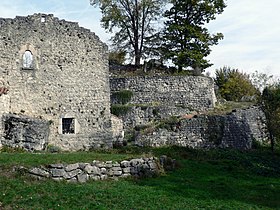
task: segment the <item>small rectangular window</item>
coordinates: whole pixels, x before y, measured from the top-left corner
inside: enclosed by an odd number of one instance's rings
[[[46,17],[44,16],[41,17],[41,22],[44,23],[45,23],[46,19]]]
[[[74,134],[75,132],[75,119],[73,118],[62,118],[62,134]]]

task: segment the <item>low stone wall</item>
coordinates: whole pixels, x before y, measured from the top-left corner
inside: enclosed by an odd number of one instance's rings
[[[170,129],[160,128],[147,130],[150,132],[141,131],[136,138],[136,144],[142,146],[153,146],[155,147],[167,145],[175,145],[196,148],[210,148],[221,147],[223,148],[228,147],[242,149],[249,149],[252,147],[253,141],[264,143],[268,140],[268,135],[265,115],[259,107],[254,106],[247,109],[241,110],[235,110],[231,113],[226,115],[201,115],[195,116],[189,119],[182,119],[176,123],[171,125]]]
[[[119,78],[110,78],[111,99],[111,103],[119,103],[116,99],[112,97],[115,92],[123,90],[129,90],[133,92],[133,97],[129,103],[134,104],[145,104],[158,103],[166,105],[180,105],[191,108],[199,110],[204,110],[215,106],[216,99],[214,91],[214,84],[213,79],[208,77],[198,76],[156,76],[152,77],[141,77]]]
[[[39,179],[46,178],[50,178],[57,181],[64,180],[74,182],[79,182],[83,183],[89,180],[98,180],[115,179],[123,177],[127,177],[131,176],[135,177],[152,176],[158,173],[160,168],[159,161],[154,157],[149,158],[145,158],[133,159],[129,161],[125,160],[120,162],[121,163],[110,161],[103,162],[99,161],[94,161],[91,163],[85,163],[63,164],[52,164],[45,167],[36,167],[27,171],[32,176]]]

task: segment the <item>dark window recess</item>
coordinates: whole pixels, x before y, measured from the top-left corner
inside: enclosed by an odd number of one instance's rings
[[[62,133],[65,134],[74,134],[75,132],[75,119],[73,118],[62,118]]]

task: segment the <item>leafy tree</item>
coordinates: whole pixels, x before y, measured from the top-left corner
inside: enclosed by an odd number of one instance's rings
[[[172,6],[170,10],[166,11],[164,16],[167,18],[164,34],[164,38],[163,51],[167,59],[172,59],[173,63],[178,66],[180,71],[185,67],[191,67],[194,69],[199,68],[202,70],[212,65],[204,58],[211,53],[210,46],[217,45],[219,40],[223,38],[223,34],[219,33],[211,35],[205,25],[207,23],[215,19],[217,14],[221,14],[226,6],[224,0],[171,0]]]
[[[280,128],[279,130],[280,124],[280,85],[279,83],[266,87],[264,90],[262,96],[262,101],[264,109],[265,114],[267,119],[267,124],[270,136],[272,150],[274,149],[275,143],[280,142]]]
[[[267,74],[256,71],[250,75],[250,79],[253,85],[261,92],[266,88],[264,87],[269,87],[271,85],[276,84],[276,82],[272,75],[267,75]]]
[[[124,50],[128,52],[133,59],[134,57],[135,65],[140,65],[141,58],[142,58],[147,54],[151,53],[151,49],[157,37],[157,32],[156,28],[154,24],[158,19],[163,12],[164,5],[168,0],[160,0],[162,1],[154,0],[90,0],[91,5],[97,5],[101,8],[102,17],[101,21],[104,28],[110,32],[116,30],[115,34],[111,39],[114,45],[120,50]]]
[[[232,101],[240,101],[243,97],[250,96],[254,96],[259,95],[259,93],[252,83],[248,74],[240,72],[238,69],[233,69],[229,67],[222,67],[224,68],[217,69],[215,73],[217,75],[214,79],[216,85],[218,86],[220,95],[227,100]]]

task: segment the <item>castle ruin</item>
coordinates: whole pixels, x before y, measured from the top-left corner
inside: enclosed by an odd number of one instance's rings
[[[66,150],[73,150],[88,149],[94,147],[112,147],[112,136],[110,106],[110,96],[107,47],[94,33],[87,29],[80,27],[77,23],[60,20],[52,15],[40,14],[35,14],[25,17],[17,17],[13,19],[0,19],[0,108],[0,146],[3,145],[24,147],[30,150],[43,150],[48,145],[54,145]]]

